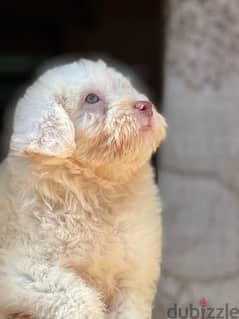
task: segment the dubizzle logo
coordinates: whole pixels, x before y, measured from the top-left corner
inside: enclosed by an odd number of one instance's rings
[[[200,305],[199,307],[192,305],[194,304],[189,304],[189,306],[185,307],[181,307],[176,304],[175,304],[171,307],[168,309],[167,314],[168,318],[173,319],[179,319],[177,318],[186,319],[239,319],[239,308],[233,307],[232,307],[227,303],[226,303],[221,307],[212,307],[208,306],[205,296],[200,299]]]

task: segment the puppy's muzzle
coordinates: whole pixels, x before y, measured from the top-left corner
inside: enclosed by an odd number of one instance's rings
[[[140,124],[141,129],[147,129],[147,130],[152,128],[153,116],[153,105],[148,101],[138,101],[134,104],[135,114]]]
[[[140,112],[143,116],[152,117],[153,115],[152,104],[148,101],[137,101],[134,106],[134,108]]]

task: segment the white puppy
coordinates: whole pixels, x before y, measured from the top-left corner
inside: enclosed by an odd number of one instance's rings
[[[27,91],[17,106],[9,155],[1,166],[0,199],[0,317],[7,318],[31,317],[37,319],[150,319],[157,279],[159,275],[161,243],[160,210],[158,191],[154,184],[152,170],[148,162],[151,155],[156,149],[165,135],[165,121],[145,96],[134,89],[128,79],[113,69],[106,66],[102,61],[96,62],[81,59],[79,62],[57,67],[45,73]]]

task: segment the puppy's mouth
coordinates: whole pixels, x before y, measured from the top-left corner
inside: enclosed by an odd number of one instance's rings
[[[137,121],[139,125],[139,131],[145,132],[150,131],[153,129],[153,117],[150,117],[139,114],[136,114],[135,116]]]

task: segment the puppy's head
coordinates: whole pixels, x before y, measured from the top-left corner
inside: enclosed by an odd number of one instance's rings
[[[20,154],[38,154],[63,158],[73,158],[92,167],[99,167],[103,165],[114,165],[118,164],[137,168],[147,161],[165,136],[166,123],[146,96],[137,91],[131,84],[129,80],[121,74],[101,61],[95,62],[87,60],[80,60],[79,62],[57,67],[43,74],[26,92],[24,96],[18,103],[15,116],[14,131],[11,142],[11,150]]]

